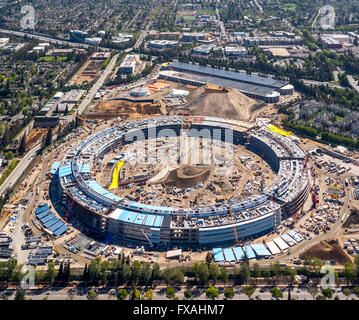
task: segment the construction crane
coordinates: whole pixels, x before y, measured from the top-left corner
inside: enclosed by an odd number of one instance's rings
[[[72,198],[71,198],[70,202],[71,201],[67,211],[66,211],[64,219],[66,223],[67,222],[68,222],[69,215],[72,209],[72,207],[74,203],[74,199]]]
[[[56,252],[59,257],[60,253],[60,252],[54,242],[53,237],[52,237],[49,235],[47,235],[47,240],[52,242],[53,245]]]
[[[144,235],[149,243],[151,248],[153,247],[153,244],[147,234],[148,233],[144,233],[146,232],[141,228],[141,231]]]
[[[233,217],[232,206],[231,202],[232,196],[228,196],[226,192],[225,192],[227,203],[228,201],[228,210],[229,216],[232,218]],[[239,244],[237,231],[236,226],[233,226],[234,233],[236,242],[236,244]]]

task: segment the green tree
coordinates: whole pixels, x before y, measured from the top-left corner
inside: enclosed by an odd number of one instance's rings
[[[348,283],[352,283],[355,279],[357,275],[355,268],[353,264],[349,262],[346,262],[345,264],[344,275]]]
[[[254,287],[251,285],[244,287],[243,292],[244,294],[248,296],[249,300],[252,295],[253,295],[254,291]]]
[[[5,153],[5,159],[7,160],[11,160],[13,157],[13,152],[11,151],[9,151]]]
[[[224,294],[227,300],[228,299],[232,299],[234,296],[234,289],[231,287],[229,287],[224,290]]]
[[[51,286],[52,285],[55,279],[56,272],[55,269],[55,264],[52,262],[51,261],[48,265],[48,267],[45,277],[46,281],[50,282]]]
[[[356,287],[352,290],[354,290],[354,294],[359,297],[359,287]]]
[[[175,291],[173,287],[167,287],[166,290],[166,297],[170,299],[174,299],[175,295]]]
[[[209,277],[209,273],[207,264],[205,263],[201,263],[200,265],[196,264],[195,263],[194,269],[195,275],[197,280],[198,280],[203,283],[207,282]]]
[[[128,296],[128,294],[126,290],[125,289],[121,289],[117,291],[117,296],[118,300],[126,300]]]
[[[92,290],[91,289],[87,297],[88,300],[97,300],[98,298],[97,294]]]
[[[244,261],[241,265],[239,273],[240,279],[242,284],[243,283],[247,283],[250,278],[250,272],[249,263],[246,261]]]
[[[209,270],[208,268],[209,273],[209,277],[213,280],[216,281],[220,274],[219,269],[216,263],[212,262],[209,265]]]
[[[271,289],[271,293],[274,298],[278,299],[282,299],[283,297],[283,292],[279,289],[275,287]]]
[[[187,299],[191,299],[192,297],[192,293],[190,289],[191,288],[188,288],[184,290],[184,297]]]
[[[350,289],[349,288],[345,288],[343,291],[344,295],[347,297],[349,297],[351,293]]]
[[[21,139],[20,142],[18,150],[19,153],[22,154],[26,151],[26,138],[25,134],[24,134]]]
[[[212,261],[213,263],[213,254],[211,252],[207,252],[206,258],[206,262],[209,267]]]
[[[145,296],[146,300],[153,300],[153,291],[154,290],[150,289],[146,291]]]
[[[331,299],[333,295],[333,293],[331,289],[329,288],[325,288],[327,289],[322,289],[322,293],[324,297]]]
[[[131,300],[140,300],[141,298],[141,294],[139,290],[138,289],[134,289],[136,290],[130,292],[130,296],[129,294]]]
[[[161,274],[160,265],[158,263],[154,263],[152,267],[152,278],[153,280],[157,280],[161,279]]]
[[[213,300],[217,298],[218,298],[219,294],[219,292],[215,287],[211,286],[206,290],[206,295],[207,299],[211,299]]]
[[[220,269],[220,277],[221,281],[226,283],[227,281],[228,283],[229,277],[229,276],[227,268],[224,266],[223,265]]]
[[[25,297],[26,292],[25,291],[24,289],[18,289],[16,292],[14,300],[26,300]]]

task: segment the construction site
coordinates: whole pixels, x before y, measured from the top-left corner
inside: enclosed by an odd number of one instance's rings
[[[154,79],[145,83],[107,88],[101,96],[93,101],[83,116],[76,115],[82,127],[78,128],[59,144],[45,153],[18,187],[18,197],[9,204],[8,212],[23,202],[24,207],[6,220],[8,233],[17,232],[15,227],[21,216],[31,230],[31,237],[42,237],[37,247],[51,246],[55,249],[48,258],[69,259],[81,266],[99,254],[106,258],[114,257],[119,250],[142,261],[156,261],[167,265],[190,264],[196,261],[203,261],[207,252],[212,252],[215,261],[220,265],[232,265],[248,259],[266,266],[276,260],[290,265],[303,264],[305,259],[315,256],[341,266],[347,261],[352,261],[358,252],[359,231],[355,211],[349,211],[357,205],[353,195],[355,165],[328,156],[310,152],[319,145],[295,136],[278,125],[282,116],[277,113],[276,105],[264,103],[237,90],[212,84],[200,86],[160,79]],[[31,129],[25,140],[28,149],[46,136],[46,129]],[[103,61],[90,59],[78,74],[101,69]],[[166,252],[178,248],[183,252],[177,259],[167,259]],[[192,143],[183,145],[183,139],[189,139]]]

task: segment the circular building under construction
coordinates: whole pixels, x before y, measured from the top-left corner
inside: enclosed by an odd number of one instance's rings
[[[255,238],[273,231],[279,226],[282,220],[290,217],[301,209],[308,196],[310,185],[310,177],[305,153],[289,135],[275,127],[260,123],[253,125],[240,121],[211,117],[192,117],[170,116],[168,117],[156,117],[126,122],[118,126],[109,128],[88,137],[67,151],[66,161],[58,168],[58,192],[68,215],[77,217],[89,228],[105,234],[111,235],[123,240],[150,244],[158,247],[171,245],[206,246],[238,242],[238,240]],[[260,187],[260,192],[245,197],[235,194],[214,204],[189,207],[169,205],[165,206],[149,204],[148,200],[120,196],[96,180],[95,176],[108,153],[122,153],[123,149],[132,145],[137,149],[140,142],[152,142],[164,138],[199,138],[213,141],[217,144],[240,146],[264,160],[276,176],[268,185]],[[206,178],[209,171],[204,167],[200,170],[195,167],[189,166],[162,173],[156,172],[157,177],[171,177],[175,185],[177,177],[193,180],[197,184]],[[154,175],[143,173],[132,182],[135,187],[137,182],[142,186],[150,182]],[[121,179],[122,156],[118,156],[113,163],[112,174],[116,169],[116,179]],[[230,162],[218,165],[222,169],[231,169]],[[136,156],[127,161],[135,168]],[[229,151],[232,158],[238,158],[237,153]],[[117,182],[112,187],[116,188],[122,181]],[[142,151],[151,150],[147,148]]]

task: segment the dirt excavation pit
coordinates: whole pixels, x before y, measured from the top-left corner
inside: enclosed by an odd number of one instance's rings
[[[196,166],[184,165],[169,172],[164,184],[171,186],[175,186],[179,188],[189,188],[195,186],[200,182],[205,182],[210,176],[211,171],[211,167],[207,166],[203,166],[197,167]]]
[[[86,112],[86,117],[90,119],[96,118],[107,119],[114,118],[120,116],[124,116],[127,118],[134,119],[139,118],[143,116],[154,115],[162,115],[163,111],[160,103],[155,103],[145,102],[145,103],[120,100],[114,100],[110,101],[106,101],[98,103]]]
[[[307,258],[311,258],[315,257],[324,261],[335,261],[343,266],[347,262],[351,262],[350,258],[346,254],[341,247],[337,240],[327,240],[325,241],[321,241],[319,244],[315,245],[299,256],[300,259],[304,260]]]
[[[350,214],[346,220],[343,225],[344,228],[347,228],[353,225],[359,225],[359,211],[357,210],[351,210]]]
[[[256,100],[249,98],[237,90],[207,87],[208,86],[203,86],[194,90],[193,90],[186,100],[189,101],[181,110],[186,110],[192,115],[212,116],[247,121],[250,119],[252,108],[257,104]]]

